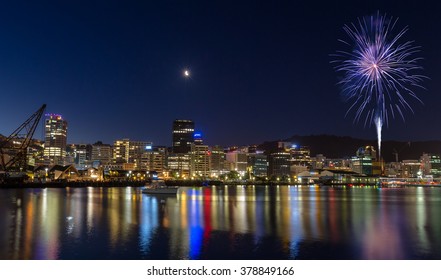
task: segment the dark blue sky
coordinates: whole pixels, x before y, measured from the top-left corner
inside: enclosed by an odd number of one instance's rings
[[[109,143],[121,138],[151,141],[159,145],[171,145],[171,122],[179,117],[195,120],[197,130],[202,131],[208,144],[232,145],[251,144],[288,137],[292,135],[327,134],[345,135],[375,139],[375,128],[352,123],[353,115],[344,117],[348,106],[340,97],[337,76],[330,62],[330,56],[343,46],[336,40],[346,38],[342,26],[379,11],[398,18],[398,27],[409,26],[410,30],[404,38],[422,47],[424,74],[430,77],[424,84],[427,90],[416,90],[425,105],[414,103],[414,114],[407,112],[405,123],[397,118],[383,129],[383,138],[400,140],[441,139],[441,130],[437,121],[441,119],[440,75],[441,71],[440,4],[423,1],[357,1],[343,2],[335,1],[325,4],[319,1],[67,1],[5,1],[0,6],[0,134],[8,135],[44,103],[48,105],[47,112],[62,114],[69,123],[68,143],[92,143],[99,140]],[[192,78],[188,81],[181,74],[186,67],[191,70]],[[41,127],[35,136],[41,138]]]

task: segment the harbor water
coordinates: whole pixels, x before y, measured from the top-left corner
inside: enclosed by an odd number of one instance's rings
[[[142,260],[147,259],[316,259],[321,260],[334,259],[341,260],[364,259],[441,259],[441,188],[433,187],[392,188],[362,187],[326,187],[312,186],[237,186],[181,187],[176,195],[153,195],[143,194],[140,188],[127,187],[19,189],[0,189],[0,259],[86,259]]]

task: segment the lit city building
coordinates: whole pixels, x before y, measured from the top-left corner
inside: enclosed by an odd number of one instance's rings
[[[419,176],[421,176],[421,164],[419,160],[403,160],[401,166],[401,172],[400,177],[407,178],[416,178]]]
[[[211,152],[208,146],[203,144],[201,133],[195,133],[194,136],[195,141],[191,146],[191,177],[210,177],[210,158]]]
[[[83,170],[87,168],[88,158],[88,146],[91,146],[87,144],[71,144],[66,146],[66,152],[65,165],[72,164],[74,164],[77,170]]]
[[[129,160],[129,139],[123,139],[121,140],[117,140],[114,142],[113,149],[113,161],[116,163],[127,163]]]
[[[157,175],[162,177],[165,170],[166,151],[166,147],[155,147],[148,145],[143,152],[141,158],[141,168],[139,169],[147,171],[151,173],[156,173]]]
[[[421,157],[420,159],[421,163],[421,167],[422,175],[425,176],[432,176],[433,178],[437,178],[441,177],[441,160],[440,155],[439,155],[424,153]]]
[[[149,161],[149,167],[148,171],[153,172],[155,172],[159,177],[163,177],[166,170],[166,154],[167,149],[164,147],[155,147],[149,152],[148,153],[150,154]]]
[[[226,162],[228,165],[228,170],[231,171],[236,171],[241,175],[239,176],[243,176],[245,175],[247,171],[248,161],[248,156],[246,152],[241,150],[233,150],[235,151],[230,151],[226,153]]]
[[[170,177],[179,178],[189,178],[190,176],[191,159],[191,155],[189,154],[184,154],[180,153],[182,154],[172,154],[168,156],[167,163],[169,175]]]
[[[291,167],[291,154],[288,152],[274,152],[276,153],[271,153],[268,158],[269,165],[268,168],[268,175],[272,177],[275,177],[290,176],[291,172],[290,165]]]
[[[256,153],[249,153],[248,156],[248,166],[249,172],[250,177],[259,177],[264,178],[267,176],[268,170],[268,162],[267,157],[265,154],[254,151]]]
[[[381,165],[377,160],[376,151],[373,146],[364,146],[366,147],[361,147],[356,151],[356,156],[352,158],[352,170],[360,174],[369,175],[381,175]]]
[[[216,178],[223,174],[228,173],[225,169],[225,163],[226,159],[225,152],[223,148],[219,146],[214,146],[211,148],[210,165],[210,176]]]
[[[92,145],[92,153],[91,158],[92,162],[97,163],[100,165],[106,164],[111,162],[113,153],[111,144],[103,144],[100,140]]]
[[[134,164],[134,168],[137,170],[145,169],[148,167],[142,164],[143,161],[145,164],[145,156],[143,156],[144,152],[151,150],[153,146],[153,142],[139,141],[134,141],[124,138],[125,139],[115,141],[113,149],[113,159],[115,163],[129,163]]]
[[[46,114],[45,127],[45,134],[44,155],[45,163],[48,165],[64,165],[64,161],[66,156],[67,130],[67,121],[63,119],[62,115],[54,114]]]
[[[173,148],[172,152],[175,154],[182,153],[189,153],[191,150],[191,145],[194,141],[194,122],[190,120],[175,120],[173,123],[173,131],[172,136],[173,144]]]

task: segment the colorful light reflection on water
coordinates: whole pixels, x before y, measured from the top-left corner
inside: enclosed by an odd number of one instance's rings
[[[441,259],[441,188],[418,188],[378,189],[373,187],[351,188],[336,188],[312,186],[222,186],[199,188],[181,188],[176,196],[153,196],[142,194],[138,188],[4,189],[0,191],[0,222],[2,233],[0,240],[0,259],[7,259]]]

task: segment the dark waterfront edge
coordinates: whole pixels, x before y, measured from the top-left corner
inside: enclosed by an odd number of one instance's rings
[[[74,188],[95,187],[99,188],[104,187],[142,187],[150,185],[152,181],[75,181],[73,182],[60,181],[56,182],[37,182],[0,184],[0,189],[5,188],[63,188],[70,187]],[[276,181],[278,182],[267,181],[263,182],[257,181],[250,182],[242,181],[225,182],[214,180],[203,181],[199,180],[166,180],[165,183],[168,186],[191,187],[194,186],[199,187],[222,186],[231,186],[242,185],[246,186],[255,185],[280,186],[287,185],[301,185],[306,186],[312,184],[305,184],[284,182]],[[321,187],[341,187],[345,186],[352,187],[374,186],[380,188],[415,187],[441,187],[439,184],[404,184],[391,186],[387,186],[376,184],[354,183],[328,183],[324,184],[315,184]]]

